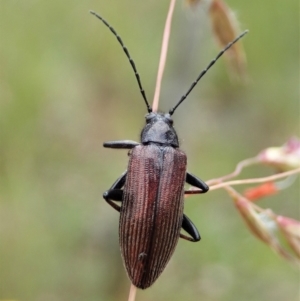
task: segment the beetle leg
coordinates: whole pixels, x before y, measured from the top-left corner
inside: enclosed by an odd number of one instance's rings
[[[109,205],[110,205],[116,210],[119,212],[120,212],[121,207],[113,202],[114,201],[122,201],[123,191],[124,190],[118,189],[112,189],[114,190],[109,190],[104,193],[103,196],[103,197]]]
[[[200,241],[201,238],[199,233],[196,227],[190,219],[184,214],[183,215],[182,228],[192,237],[187,236],[183,234],[180,234],[180,237],[189,241],[194,242]]]
[[[121,189],[124,185],[126,180],[127,174],[127,169],[114,183],[108,191],[110,190],[117,189]]]
[[[202,193],[206,193],[209,189],[208,185],[202,180],[193,175],[188,172],[186,172],[186,182],[191,185],[201,189],[201,191],[192,191],[187,193],[186,191],[185,194],[191,194]]]
[[[116,210],[119,212],[121,207],[120,206],[115,204],[113,201],[122,201],[123,194],[123,190],[120,189],[124,186],[127,174],[127,171],[125,171],[115,182],[111,187],[110,189],[103,193],[103,197],[109,205],[110,205]]]
[[[134,141],[128,140],[120,140],[118,141],[108,141],[103,143],[103,146],[107,148],[125,149],[131,149],[140,144],[140,143]]]

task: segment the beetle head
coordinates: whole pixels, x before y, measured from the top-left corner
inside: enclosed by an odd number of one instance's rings
[[[141,136],[141,142],[144,144],[153,143],[157,143],[162,145],[167,146],[179,147],[178,138],[174,128],[173,127],[173,121],[170,115],[171,114],[167,114],[151,112],[145,116],[146,120],[146,124],[142,131]]]

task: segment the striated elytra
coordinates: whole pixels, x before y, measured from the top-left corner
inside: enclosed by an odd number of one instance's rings
[[[200,240],[200,235],[195,226],[183,212],[184,202],[184,182],[202,189],[198,193],[208,192],[208,186],[201,180],[186,171],[187,159],[185,153],[178,148],[178,139],[169,114],[148,113],[146,117],[146,125],[142,132],[141,144],[118,141],[105,142],[103,146],[108,147],[131,148],[130,156],[127,170],[112,186],[104,195],[105,200],[120,213],[119,231],[121,252],[124,264],[131,282],[138,288],[144,289],[152,285],[162,272],[170,259],[178,241],[179,237],[195,242]],[[180,233],[182,227],[191,237],[186,236]],[[121,207],[112,201],[122,201]]]

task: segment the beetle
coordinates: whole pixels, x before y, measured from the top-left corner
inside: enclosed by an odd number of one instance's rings
[[[106,202],[120,213],[119,230],[119,242],[124,265],[132,284],[138,288],[145,289],[151,286],[163,271],[171,257],[180,238],[193,242],[198,242],[201,238],[195,225],[183,212],[185,194],[200,193],[206,193],[209,189],[208,185],[200,179],[187,171],[187,158],[184,152],[180,150],[177,134],[173,126],[173,121],[171,117],[176,109],[186,98],[198,82],[224,52],[248,32],[244,32],[233,41],[227,45],[198,77],[193,83],[187,93],[183,95],[177,104],[167,113],[161,113],[153,112],[148,102],[137,71],[136,66],[122,40],[116,32],[99,14],[90,12],[103,22],[114,35],[122,47],[131,65],[138,83],[140,91],[147,107],[146,124],[141,133],[141,143],[129,140],[111,141],[106,142],[102,145],[107,148],[122,149],[129,149],[129,161],[127,169],[103,195]],[[185,182],[199,189],[192,191],[184,191]],[[180,233],[181,228],[187,232],[189,236]],[[114,202],[121,202],[121,207]]]

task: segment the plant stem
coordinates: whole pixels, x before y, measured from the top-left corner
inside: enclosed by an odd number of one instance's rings
[[[129,295],[128,301],[135,301],[136,293],[137,289],[132,283],[131,285]]]
[[[225,182],[211,186],[210,185],[210,190],[214,190],[227,186],[239,185],[243,184],[247,184],[262,183],[272,181],[279,179],[295,174],[300,173],[300,168],[298,168],[293,170],[285,172],[266,177],[249,179],[240,180],[236,180]]]
[[[231,173],[222,177],[218,178],[212,179],[206,182],[209,186],[215,184],[219,183],[224,182],[224,181],[237,176],[241,173],[242,169],[248,166],[253,165],[259,163],[259,159],[256,157],[252,158],[246,159],[238,163],[235,170]]]
[[[171,26],[172,18],[176,1],[177,0],[171,0],[169,9],[165,25],[162,43],[161,53],[160,58],[158,71],[155,89],[154,100],[153,98],[152,110],[153,112],[157,112],[161,87],[162,78],[164,71],[166,60],[169,41],[170,34],[171,30]]]

